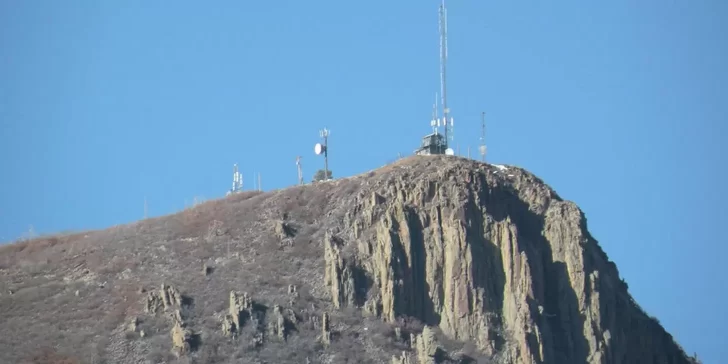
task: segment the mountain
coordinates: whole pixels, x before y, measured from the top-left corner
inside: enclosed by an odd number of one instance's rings
[[[587,230],[585,215],[573,202],[565,201],[536,176],[520,168],[488,164],[452,156],[413,156],[361,175],[263,193],[250,191],[236,194],[170,215],[106,229],[21,242],[0,248],[0,362],[7,363],[575,363],[694,363],[656,320],[647,315],[631,297],[617,269]]]

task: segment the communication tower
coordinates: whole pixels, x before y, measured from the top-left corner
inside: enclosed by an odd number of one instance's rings
[[[299,185],[304,185],[303,173],[302,171],[301,160],[301,156],[297,156],[296,158],[296,162],[298,174],[298,179]]]
[[[243,185],[243,177],[241,173],[239,171],[237,163],[235,163],[233,167],[233,178],[232,187],[229,193],[236,193],[242,191]]]
[[[421,146],[414,153],[418,155],[424,155],[439,154],[454,155],[455,151],[447,145],[454,140],[454,134],[453,130],[454,120],[450,114],[451,110],[448,106],[447,91],[447,64],[448,56],[447,33],[447,10],[445,4],[445,0],[442,0],[439,10],[439,30],[440,38],[439,42],[440,54],[440,89],[439,96],[436,92],[432,118],[430,124],[433,130],[432,134],[425,136],[422,140]],[[438,101],[440,101],[442,106],[442,116],[439,115],[439,108]],[[444,127],[444,136],[438,132],[441,125]]]
[[[323,144],[319,143],[316,144],[314,150],[317,155],[324,154],[324,180],[328,180],[329,173],[328,172],[328,137],[331,131],[325,128],[322,130],[320,130],[320,137],[323,138]]]
[[[442,122],[445,129],[445,140],[447,144],[454,139],[453,129],[454,121],[452,117],[450,117],[450,110],[447,103],[447,62],[448,58],[447,25],[447,10],[445,4],[445,0],[442,0],[439,10],[440,49],[440,70],[441,92],[443,112]]]
[[[485,138],[485,112],[482,112],[481,117],[481,125],[482,131],[480,139],[481,143],[480,144],[479,150],[481,157],[481,161],[485,163],[485,159],[487,148],[486,149]]]

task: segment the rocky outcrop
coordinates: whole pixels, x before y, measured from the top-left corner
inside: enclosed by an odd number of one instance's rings
[[[368,189],[363,188],[344,217],[342,228],[329,233],[324,237],[325,277],[335,307],[356,306],[391,323],[404,314],[439,328],[448,338],[476,343],[480,350],[493,355],[498,354],[514,363],[599,363],[636,362],[687,363],[683,353],[668,334],[633,302],[615,267],[588,232],[584,215],[574,203],[562,200],[536,177],[518,168],[479,164],[478,168],[440,168],[436,178],[402,178],[382,180]],[[431,348],[418,341],[417,352],[430,354]]]
[[[398,357],[393,357],[391,363],[394,364],[415,364],[412,360],[411,355],[407,352],[402,352],[402,354]]]
[[[0,296],[0,330],[9,350],[0,351],[0,362],[17,363],[40,347],[51,347],[101,362],[165,362],[170,340],[177,354],[190,356],[177,361],[218,363],[235,357],[244,361],[278,363],[389,362],[399,364],[481,362],[503,364],[576,363],[580,364],[653,363],[691,364],[681,349],[655,320],[647,316],[631,298],[616,269],[588,232],[583,214],[572,202],[564,201],[534,176],[518,168],[489,165],[456,157],[418,155],[359,176],[268,192],[240,193],[175,214],[102,231],[83,233],[70,240],[41,240],[0,250],[1,291],[12,289],[15,294]],[[75,271],[95,277],[93,286],[70,285],[66,278]],[[255,300],[245,293],[231,290],[233,286],[255,294]],[[221,326],[209,327],[213,314]]]
[[[138,328],[139,324],[139,320],[138,317],[132,317],[129,323],[128,327],[128,331],[132,332],[136,332]]]
[[[331,336],[330,317],[328,313],[324,313],[322,317],[321,325],[322,329],[322,333],[321,340],[324,345],[329,345],[331,342]]]
[[[286,340],[288,332],[287,331],[286,320],[284,316],[281,308],[279,305],[275,305],[273,309],[273,316],[274,320],[270,323],[271,329],[272,334],[282,340]]]
[[[172,326],[170,333],[172,340],[172,345],[174,353],[179,356],[186,355],[197,348],[199,344],[199,336],[195,334],[188,326],[182,314],[182,309],[185,298],[176,287],[163,283],[159,289],[148,292],[144,302],[144,312],[151,315],[156,315],[161,312],[165,313],[165,317],[170,321]],[[136,332],[140,322],[138,317],[133,317],[128,327],[129,331]],[[144,330],[139,331],[140,337],[147,336]],[[145,291],[141,287],[140,292]]]
[[[425,327],[422,333],[414,338],[412,345],[416,349],[418,360],[420,364],[435,364],[442,361],[442,359],[438,360],[438,355],[441,351],[436,342],[434,331],[428,326]]]
[[[235,291],[231,291],[229,299],[229,312],[223,319],[222,326],[222,330],[225,335],[230,336],[238,332],[240,328],[244,325],[246,319],[252,316],[253,304],[252,299],[249,297],[247,292],[243,293],[242,295]]]
[[[146,313],[150,314],[154,314],[161,310],[167,311],[171,309],[175,309],[181,307],[182,303],[182,296],[178,289],[170,285],[162,284],[158,291],[150,291],[147,295],[144,307]]]
[[[189,353],[192,349],[192,331],[185,327],[179,322],[175,322],[175,323],[170,333],[172,337],[173,349],[177,355],[185,355]]]

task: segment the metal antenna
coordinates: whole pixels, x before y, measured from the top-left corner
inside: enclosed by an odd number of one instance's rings
[[[235,163],[233,169],[233,181],[232,186],[231,193],[235,193],[241,191],[243,187],[243,177],[241,173],[239,171],[237,163]]]
[[[237,174],[238,168],[236,162],[233,167],[233,180],[231,190],[230,192],[233,193],[235,192],[237,184]]]
[[[438,94],[436,91],[435,96],[435,101],[433,105],[433,109],[431,122],[431,126],[433,129],[433,133],[437,136],[440,125],[440,120],[438,116]]]
[[[145,195],[144,200],[144,219],[147,219],[148,213],[147,199]]]
[[[481,162],[485,162],[486,149],[485,138],[485,112],[482,112],[481,119],[481,124],[482,132],[480,140],[481,141],[479,149],[481,156]]]
[[[452,133],[453,120],[449,117],[450,111],[447,105],[447,89],[446,84],[447,78],[447,74],[446,70],[447,66],[448,51],[447,46],[447,10],[445,6],[445,0],[442,0],[439,11],[440,44],[440,68],[441,88],[443,112],[443,125],[445,128],[445,141],[448,142],[448,135]]]
[[[258,176],[258,191],[262,191],[261,179],[261,175],[259,171]]]
[[[329,130],[325,128],[324,129],[320,131],[320,135],[324,140],[323,148],[325,164],[324,172],[325,172],[324,176],[324,180],[329,180],[328,175],[329,177],[328,170],[328,137],[330,134],[330,130]]]
[[[302,171],[301,162],[301,156],[297,156],[296,159],[296,163],[297,167],[299,184],[302,185],[304,185],[303,175]]]

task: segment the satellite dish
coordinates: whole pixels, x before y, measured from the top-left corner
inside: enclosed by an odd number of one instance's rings
[[[454,150],[452,148],[448,148],[445,150],[445,154],[448,155],[454,155]]]
[[[317,143],[314,148],[315,154],[319,155],[323,153],[324,149],[324,146],[322,144],[318,143]]]

